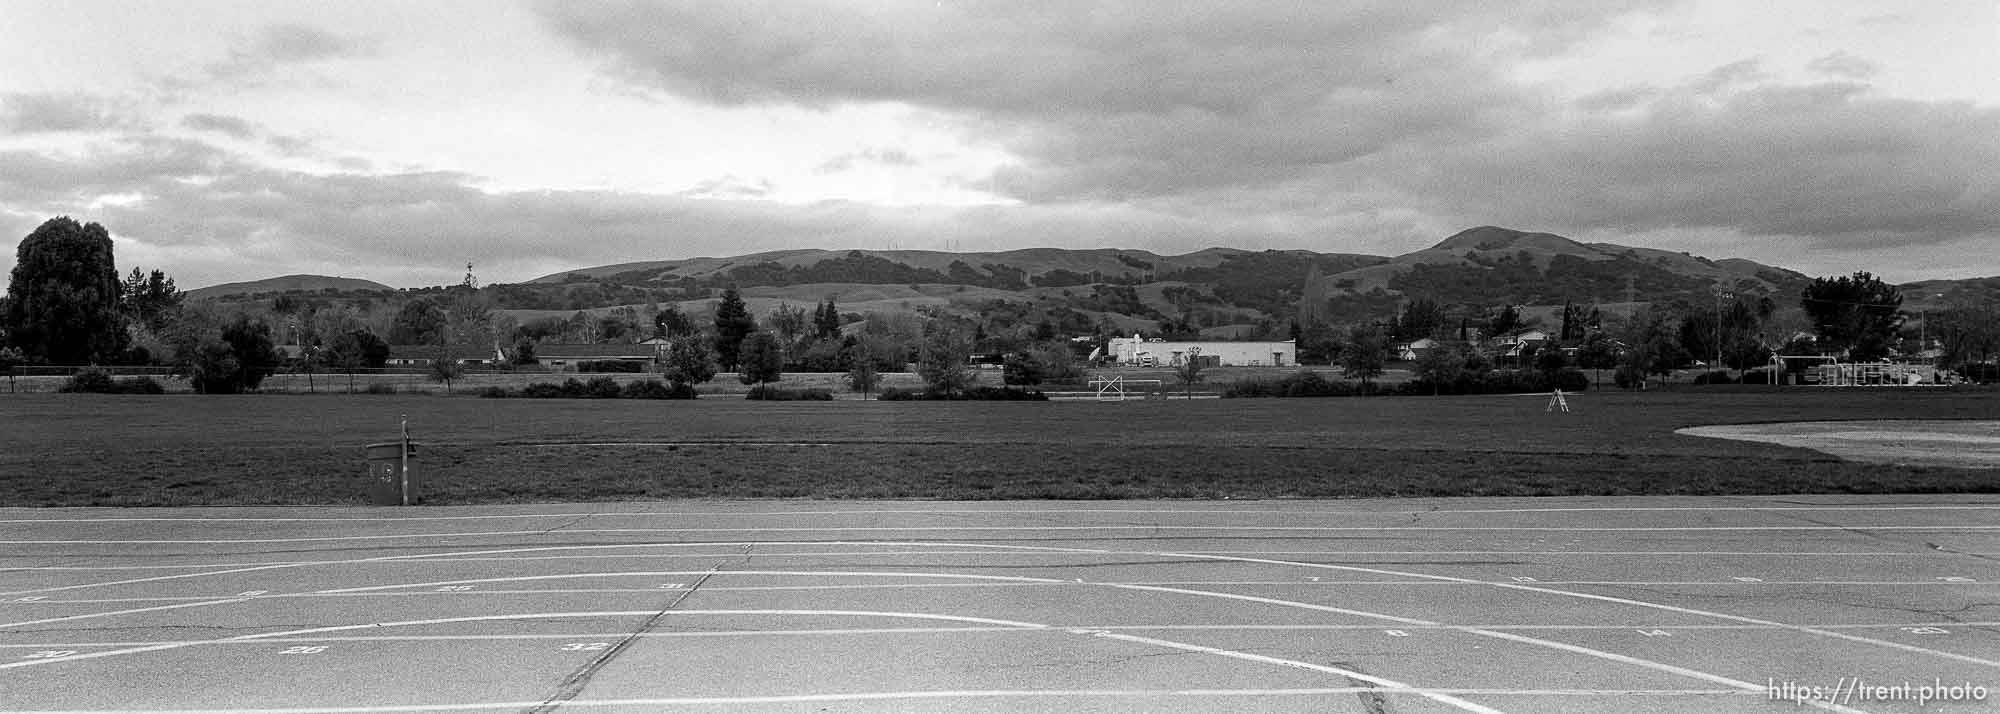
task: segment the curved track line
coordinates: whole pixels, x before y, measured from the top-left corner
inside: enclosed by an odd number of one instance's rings
[[[1447,694],[1417,688],[1396,681],[1342,668],[1178,642],[1096,631],[1054,628],[1044,624],[977,617],[902,612],[827,610],[748,610],[624,611],[550,613],[475,616],[312,628],[248,635],[204,641],[195,644],[212,644],[262,640],[330,632],[485,621],[621,616],[776,615],[823,616],[864,616],[962,622],[1013,627],[1024,630],[1060,632],[1105,638],[1332,674],[1382,685],[1371,690],[1414,694],[1478,714],[1503,714],[1497,710]],[[55,659],[42,659],[0,664],[2,670],[195,646],[183,643],[165,643],[157,645],[74,655]]]
[[[1838,525],[1597,527],[1514,526],[1310,526],[1099,525],[1093,526],[856,526],[803,527],[563,529],[564,534],[757,533],[908,532],[1064,532],[1122,531],[1169,532],[1298,532],[1321,533],[1366,532],[1715,532],[1872,531],[1889,532],[2000,531],[2000,525],[1910,526],[1842,526]],[[84,539],[0,540],[0,544],[13,545],[212,545],[296,543],[480,537],[515,535],[548,535],[548,530],[534,530],[395,534],[285,538],[211,539]]]
[[[1075,581],[1019,576],[998,576],[974,574],[926,573],[916,577],[977,579],[1052,584],[1073,583],[1081,585],[1232,600],[1333,613],[1384,620],[1405,625],[1446,628],[1471,634],[1550,648],[1719,684],[1744,692],[1764,692],[1765,686],[1670,664],[1554,641],[1469,627],[1448,626],[1435,621],[1294,601],[1239,594],[1147,585]],[[582,573],[450,581],[318,591],[322,593],[373,591],[480,582],[509,582],[580,578],[618,577],[622,575],[680,575],[706,573],[710,571],[676,571],[660,573]],[[728,571],[730,575],[745,574],[799,576],[901,577],[912,574],[898,572]],[[1198,645],[1174,643],[1137,636],[1077,627],[1070,632],[1171,647],[1188,651],[1205,652],[1209,649]],[[1389,681],[1362,675],[1356,679],[1383,684]],[[1332,671],[1319,665],[1299,664],[1309,670]],[[1855,710],[1834,706],[1820,706],[1833,711],[1851,712]],[[1262,656],[1245,654],[1241,659],[1263,661]]]
[[[1500,588],[1582,599],[1587,599],[1691,615],[1723,619],[1885,647],[1916,653],[1926,654],[2000,669],[2000,662],[1894,642],[1762,619],[1638,600],[1512,583],[1495,582],[1449,576],[1340,565],[1298,562],[1256,558],[1160,552],[1146,555],[1246,562],[1391,575],[1470,584],[1480,584]],[[1134,554],[1126,551],[1111,551],[1115,553]]]
[[[1600,506],[1472,509],[1355,510],[1349,509],[1280,510],[1276,505],[1270,509],[1119,509],[1115,508],[969,509],[874,509],[724,512],[652,511],[618,511],[558,512],[454,516],[338,517],[132,517],[0,519],[0,523],[229,522],[370,522],[492,520],[545,518],[654,516],[665,517],[705,516],[750,517],[769,516],[975,514],[1021,515],[1051,513],[1269,515],[1326,515],[1371,514],[1394,516],[1413,514],[1467,514],[1589,512],[1875,511],[1932,510],[2000,510],[2000,504],[1887,504],[1873,505],[1796,504],[1769,506],[1667,506],[1645,507]]]
[[[1164,557],[1270,564],[1317,569],[1337,570],[1476,584],[1568,597],[1583,598],[1729,620],[1880,646],[1996,667],[2000,664],[1963,655],[1803,626],[1635,600],[1514,584],[1382,569],[1223,555],[1154,551],[1134,551],[999,544],[905,541],[763,541],[729,542],[706,541],[693,543],[621,544],[546,546],[390,556],[342,561],[325,561],[324,564],[372,562],[472,555],[491,555],[508,553],[653,547],[688,547],[726,545],[893,545],[907,547],[965,547],[986,549]],[[204,573],[148,579],[153,580],[200,576]],[[1613,659],[1626,656],[1603,653]],[[1561,648],[1574,647],[1551,642]],[[1210,592],[1209,596],[1228,596]]]

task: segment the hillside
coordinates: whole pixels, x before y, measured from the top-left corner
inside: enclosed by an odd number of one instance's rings
[[[314,275],[289,275],[252,281],[229,283],[187,290],[185,294],[191,299],[205,299],[236,295],[251,295],[273,293],[319,292],[329,290],[338,292],[373,291],[394,291],[389,286],[363,279]]]
[[[765,315],[781,303],[801,308],[833,297],[844,314],[932,312],[976,316],[997,324],[1051,324],[1065,334],[1139,330],[1282,339],[1309,294],[1321,303],[1319,313],[1336,322],[1385,319],[1414,297],[1437,301],[1450,315],[1474,319],[1503,305],[1521,306],[1524,314],[1549,319],[1567,302],[1624,314],[1645,303],[1668,302],[1708,305],[1720,290],[1792,306],[1810,276],[1738,258],[1713,259],[1677,252],[1571,240],[1560,235],[1483,226],[1456,233],[1425,249],[1399,256],[1215,248],[1170,257],[1142,250],[1044,248],[994,252],[785,250],[737,256],[623,263],[571,270],[522,283],[492,285],[482,290],[494,307],[522,321],[584,313],[606,314],[616,307],[675,304],[692,315],[705,315],[723,287],[738,285],[753,313]],[[195,296],[252,293],[389,290],[371,281],[316,276],[291,276],[199,289]],[[1943,304],[1944,296],[1990,298],[2000,296],[2000,278],[1925,282],[1904,286],[1910,310]]]

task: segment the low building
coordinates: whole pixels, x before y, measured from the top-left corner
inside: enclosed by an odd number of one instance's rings
[[[1297,353],[1294,341],[1228,341],[1216,342],[1147,340],[1135,335],[1129,338],[1117,337],[1109,341],[1109,357],[1119,365],[1164,367],[1181,365],[1188,355],[1198,350],[1200,356],[1216,366],[1297,366]]]
[[[1430,338],[1423,338],[1407,343],[1396,345],[1397,359],[1404,361],[1414,361],[1419,359],[1439,345],[1438,341]]]
[[[648,372],[660,364],[668,341],[662,339],[636,344],[542,344],[535,348],[537,361],[553,371],[574,371],[583,362],[610,361],[628,361],[641,363]]]

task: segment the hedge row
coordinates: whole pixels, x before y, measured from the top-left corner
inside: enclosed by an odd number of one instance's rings
[[[876,399],[887,401],[1047,401],[1047,396],[1039,390],[1018,390],[995,387],[976,387],[953,393],[946,393],[928,390],[909,390],[897,388],[884,388]]]
[[[770,385],[759,385],[752,388],[746,395],[746,399],[753,400],[776,401],[830,401],[834,398],[829,390],[817,388],[791,389],[780,388]]]
[[[696,395],[692,387],[684,385],[670,385],[659,380],[644,380],[621,385],[612,377],[595,377],[586,382],[570,378],[559,384],[543,382],[534,383],[515,391],[496,386],[488,387],[479,392],[479,396],[485,398],[536,398],[651,399],[694,399]]]
[[[57,391],[65,393],[140,394],[165,394],[163,386],[149,376],[142,376],[119,380],[114,380],[108,372],[96,369],[85,369],[75,373]]]

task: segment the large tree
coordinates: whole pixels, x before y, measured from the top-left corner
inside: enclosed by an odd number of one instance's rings
[[[716,330],[715,348],[722,370],[735,371],[740,347],[745,337],[757,329],[756,322],[749,312],[736,286],[730,285],[725,289],[715,310],[714,323]]]
[[[784,361],[783,350],[778,337],[770,331],[759,331],[749,335],[741,342],[737,362],[739,369],[739,380],[745,385],[761,385],[781,380]]]
[[[1360,377],[1365,393],[1373,378],[1383,373],[1387,360],[1390,341],[1387,335],[1374,325],[1365,324],[1355,326],[1350,330],[1349,337],[1340,357],[1343,374],[1348,377]]]
[[[400,345],[416,345],[435,344],[444,341],[449,320],[445,310],[435,301],[427,297],[420,297],[405,304],[396,315],[390,329],[389,343]]]
[[[1851,361],[1867,361],[1884,358],[1903,318],[1900,311],[1903,299],[1900,290],[1865,271],[1858,271],[1852,275],[1836,278],[1817,278],[1802,291],[1801,306],[1810,318],[1815,332],[1825,344],[1835,350],[1845,350]]]
[[[693,333],[670,338],[662,365],[663,377],[672,384],[676,393],[690,398],[694,396],[693,385],[712,380],[718,371],[713,349],[708,338]]]
[[[917,366],[918,375],[931,391],[948,395],[955,394],[972,384],[976,377],[969,368],[968,361],[972,348],[972,339],[961,331],[945,326],[937,326],[924,341],[919,351]]]
[[[9,285],[5,314],[0,316],[8,344],[20,349],[28,360],[58,364],[95,364],[111,362],[125,349],[128,338],[119,309],[123,289],[114,263],[112,243],[107,230],[97,223],[81,224],[67,216],[48,220],[21,241]]]
[[[1938,340],[1940,347],[1939,366],[1971,374],[1971,366],[1991,360],[2000,354],[2000,310],[1990,306],[1959,304],[1930,314],[1926,321],[1932,324],[1927,330]]]

